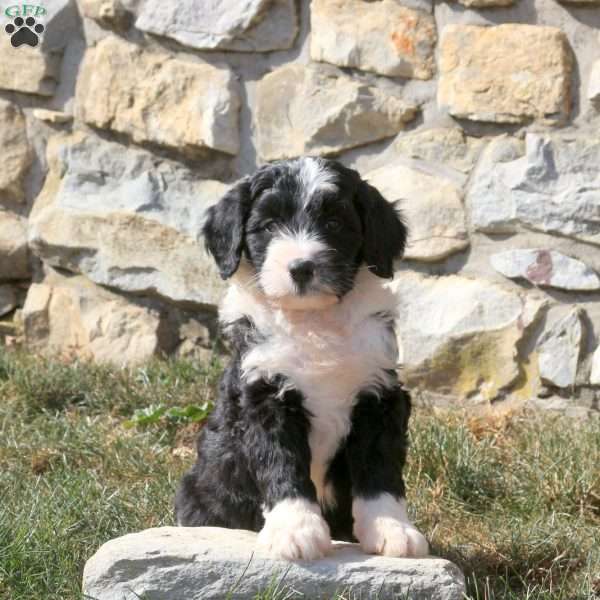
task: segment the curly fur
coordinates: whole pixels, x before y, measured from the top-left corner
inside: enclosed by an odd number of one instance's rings
[[[204,229],[207,247],[230,286],[220,309],[220,320],[232,346],[232,359],[222,378],[216,408],[199,436],[197,462],[182,480],[176,499],[177,522],[184,526],[211,525],[260,531],[259,543],[275,556],[292,560],[320,558],[329,551],[331,538],[360,541],[366,551],[397,556],[426,555],[427,542],[408,520],[404,502],[405,488],[401,473],[406,454],[410,398],[396,377],[395,298],[383,280],[393,275],[393,264],[403,251],[407,232],[397,211],[356,173],[331,160],[306,158],[267,165],[235,186],[209,213]]]

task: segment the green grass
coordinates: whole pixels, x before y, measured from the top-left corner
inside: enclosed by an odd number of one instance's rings
[[[189,448],[199,426],[183,417],[153,419],[149,426],[126,426],[137,410],[149,407],[201,406],[212,399],[220,364],[198,365],[184,361],[154,362],[141,369],[122,370],[79,363],[69,364],[0,350],[0,600],[78,600],[83,562],[106,540],[142,528],[172,524],[172,499],[177,480],[193,459]],[[517,414],[474,419],[464,415],[415,411],[411,424],[412,445],[407,475],[410,502],[417,522],[430,538],[433,551],[456,562],[467,574],[469,599],[478,600],[584,600],[600,597],[600,420],[581,422],[559,417]],[[260,600],[288,596],[281,589],[260,594]],[[164,414],[184,414],[179,409]]]

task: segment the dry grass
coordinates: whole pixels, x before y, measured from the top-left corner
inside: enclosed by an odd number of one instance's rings
[[[193,459],[191,445],[200,424],[164,419],[146,427],[125,428],[124,424],[138,409],[159,404],[169,407],[202,404],[213,396],[220,364],[196,365],[186,361],[156,362],[139,369],[120,370],[72,362],[52,361],[0,350],[0,600],[69,600],[78,598],[83,562],[106,540],[140,528],[172,524],[171,498],[178,478]],[[476,600],[589,600],[600,596],[600,422],[574,422],[565,418],[511,413],[474,418],[464,414],[416,411],[411,426],[412,447],[407,475],[410,499],[416,521],[429,536],[434,552],[457,562],[467,574],[469,598]],[[276,592],[261,592],[260,600],[274,600]]]

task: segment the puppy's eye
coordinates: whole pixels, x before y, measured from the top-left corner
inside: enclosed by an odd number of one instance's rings
[[[271,220],[271,221],[266,222],[263,226],[263,230],[264,230],[270,233],[274,233],[277,229],[278,227],[276,221]]]
[[[340,220],[333,218],[327,221],[325,225],[325,228],[329,231],[333,232],[338,231],[340,230],[342,225]]]

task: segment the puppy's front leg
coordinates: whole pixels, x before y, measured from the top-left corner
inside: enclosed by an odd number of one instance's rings
[[[424,536],[413,526],[407,515],[404,484],[401,473],[405,461],[407,441],[407,427],[410,410],[410,396],[398,386],[390,390],[385,390],[378,396],[366,393],[361,395],[353,411],[352,426],[347,445],[348,459],[352,478],[354,533],[364,551],[368,553],[399,557],[419,557],[428,555],[428,544]]]
[[[258,536],[258,544],[274,557],[290,560],[312,560],[325,556],[332,548],[329,528],[316,501],[316,490],[310,478],[311,453],[308,441],[309,421],[303,408],[301,395],[293,390],[285,392],[282,397],[261,393],[254,395],[250,389],[245,398],[250,399],[253,413],[252,426],[245,434],[245,442],[263,501],[264,525]]]

